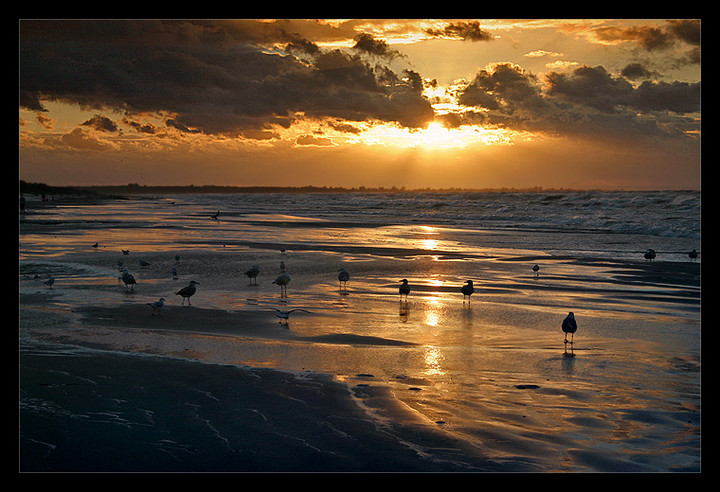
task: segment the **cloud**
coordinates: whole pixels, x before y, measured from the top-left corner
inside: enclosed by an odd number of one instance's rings
[[[89,120],[86,121],[81,125],[90,127],[100,131],[105,131],[114,132],[119,130],[117,124],[110,119],[106,117],[99,115],[95,115]]]
[[[105,108],[121,109],[129,115],[144,112],[168,113],[167,125],[184,131],[236,135],[248,129],[270,129],[274,126],[289,126],[302,115],[315,118],[338,117],[354,121],[379,120],[412,127],[423,126],[432,119],[432,108],[413,85],[387,66],[364,60],[365,53],[394,58],[394,52],[382,41],[366,36],[356,37],[356,53],[335,50],[323,51],[290,29],[291,24],[278,22],[182,21],[20,21],[20,105],[41,112],[45,101],[63,101],[98,110]],[[276,43],[284,43],[286,51],[271,48]]]
[[[569,135],[580,137],[624,140],[642,137],[668,137],[686,139],[699,128],[699,123],[691,116],[700,110],[700,83],[675,82],[671,83],[645,81],[636,87],[621,75],[614,76],[601,66],[592,67],[580,66],[571,73],[548,72],[543,81],[520,67],[509,63],[500,63],[479,71],[470,83],[459,92],[458,102],[473,110],[446,114],[443,118],[444,124],[451,127],[467,124],[477,124],[519,130]]]
[[[464,22],[450,23],[442,29],[434,29],[430,28],[425,31],[428,34],[435,37],[440,37],[459,38],[471,41],[490,41],[495,37],[488,31],[481,28],[478,21],[472,21],[470,22]]]

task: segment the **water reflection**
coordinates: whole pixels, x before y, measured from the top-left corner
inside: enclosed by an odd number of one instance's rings
[[[440,350],[436,347],[430,346],[426,346],[424,354],[424,361],[427,367],[424,372],[425,375],[436,376],[444,375],[445,373],[442,369],[442,363],[444,360],[444,356]]]
[[[425,324],[431,327],[437,327],[440,320],[440,316],[441,304],[438,298],[431,298],[428,302],[425,307]]]

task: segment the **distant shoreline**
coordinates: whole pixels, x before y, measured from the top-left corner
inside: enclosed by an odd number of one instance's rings
[[[445,188],[423,188],[407,189],[403,187],[368,187],[362,186],[356,187],[312,186],[237,186],[215,185],[143,185],[132,183],[125,185],[52,186],[42,183],[30,183],[20,180],[20,193],[36,194],[73,195],[86,195],[98,197],[137,195],[170,194],[224,194],[247,193],[406,193],[451,193],[474,192],[575,192],[600,191],[607,192],[619,191],[700,191],[698,190],[636,190],[553,188],[534,187],[526,188],[457,188],[453,187]]]

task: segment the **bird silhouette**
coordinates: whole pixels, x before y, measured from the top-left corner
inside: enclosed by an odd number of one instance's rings
[[[692,260],[695,261],[693,260],[697,259],[698,255],[697,251],[694,248],[692,251],[688,253],[688,257]]]
[[[248,276],[250,280],[251,285],[254,281],[255,285],[257,282],[257,277],[259,273],[259,265],[253,265],[250,269],[243,273]]]
[[[347,281],[348,281],[350,277],[349,272],[345,269],[347,268],[343,268],[339,271],[338,278],[340,285],[341,290],[344,284],[345,288],[347,285]]]
[[[291,281],[291,276],[288,272],[284,272],[278,276],[272,283],[279,285],[281,289],[281,296],[286,297],[287,295],[287,284]]]
[[[532,269],[535,273],[535,276],[538,277],[540,268],[539,265],[535,264],[532,268]]]
[[[134,292],[134,287],[137,283],[133,275],[129,273],[127,269],[123,269],[122,275],[121,278],[127,290],[128,284],[131,288],[131,292]]]
[[[402,300],[403,294],[407,300],[407,297],[410,292],[410,286],[408,285],[408,281],[407,279],[403,279],[399,282],[403,282],[402,283],[399,288],[399,293]]]
[[[467,280],[465,285],[461,286],[461,291],[463,295],[463,302],[465,302],[465,297],[469,298],[468,299],[468,303],[470,301],[470,297],[474,292],[473,281],[471,280]]]
[[[148,305],[152,307],[152,315],[158,314],[159,316],[160,312],[160,308],[164,307],[165,299],[161,297],[159,300],[151,303],[145,303]]]
[[[651,261],[656,258],[656,253],[653,249],[649,249],[643,254],[644,258]]]
[[[194,280],[177,292],[176,291],[176,295],[182,296],[182,305],[184,305],[186,299],[188,301],[188,305],[191,305],[190,301],[190,297],[195,294],[197,289],[196,286],[200,284]]]
[[[568,343],[573,343],[574,334],[577,330],[577,324],[573,312],[569,312],[569,313],[563,321],[562,324],[562,329],[565,334],[565,338],[564,343]],[[567,333],[571,334],[571,340],[568,342],[567,337]]]
[[[47,280],[43,282],[44,284],[49,286],[50,289],[52,289],[52,287],[55,281],[55,280],[52,276]]]
[[[290,314],[296,311],[300,311],[309,313],[311,312],[301,308],[297,308],[286,311],[282,311],[276,308],[273,309],[277,312],[276,316],[281,320],[280,322],[282,323],[282,320],[285,320],[285,324],[288,324]]]

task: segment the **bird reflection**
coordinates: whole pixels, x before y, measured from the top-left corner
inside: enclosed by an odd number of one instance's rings
[[[402,299],[400,300],[399,309],[399,316],[401,317],[404,322],[408,320],[407,319],[409,315],[409,306],[407,301]]]

